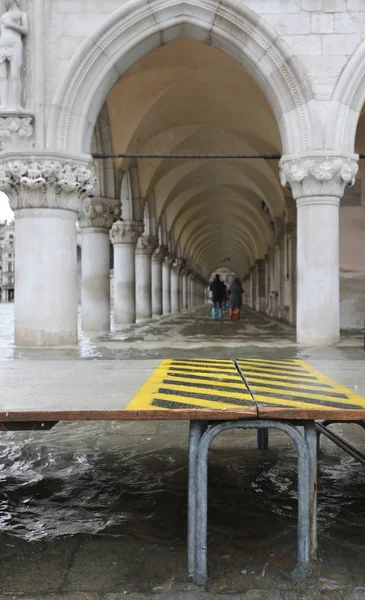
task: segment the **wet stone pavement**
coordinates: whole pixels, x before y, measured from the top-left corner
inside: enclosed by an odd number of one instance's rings
[[[289,440],[278,432],[270,432],[270,447],[268,451],[257,450],[254,432],[233,431],[223,434],[213,443],[209,465],[209,520],[208,555],[210,578],[207,588],[199,589],[189,581],[186,572],[187,422],[113,422],[109,423],[58,424],[51,432],[9,432],[0,434],[0,599],[49,600],[163,600],[365,600],[365,469],[325,441],[319,467],[319,556],[310,578],[299,582],[289,574],[295,565],[296,545],[296,456]],[[197,356],[233,357],[250,355],[274,358],[300,358],[331,362],[339,369],[355,364],[361,368],[364,355],[360,334],[347,334],[337,348],[317,350],[296,347],[292,328],[249,313],[241,323],[211,322],[207,308],[155,322],[131,327],[110,337],[94,340],[82,336],[80,347],[46,351],[15,349],[11,342],[12,308],[0,306],[0,360],[54,359],[87,360]],[[355,426],[345,425],[346,433],[359,448],[365,450],[365,433]]]

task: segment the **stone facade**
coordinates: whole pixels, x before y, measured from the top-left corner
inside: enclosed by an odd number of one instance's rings
[[[364,319],[365,215],[362,180],[365,173],[356,151],[365,150],[365,4],[357,0],[175,0],[104,0],[9,1],[0,19],[0,188],[7,193],[15,213],[22,275],[17,296],[16,343],[32,345],[76,343],[76,260],[72,247],[76,242],[76,219],[81,227],[83,328],[106,332],[110,326],[110,295],[107,282],[109,240],[114,248],[114,294],[117,326],[190,307],[204,299],[204,288],[210,275],[223,265],[228,255],[232,272],[244,280],[248,304],[261,312],[296,323],[298,342],[320,345],[338,342],[340,325],[358,328]],[[45,322],[40,315],[33,321],[26,307],[26,291],[47,280],[50,286],[42,301],[46,311],[59,316]],[[216,154],[257,156],[264,154],[282,154],[281,161],[217,159]],[[50,259],[42,262],[29,255],[29,249]],[[165,157],[176,154],[175,162]]]

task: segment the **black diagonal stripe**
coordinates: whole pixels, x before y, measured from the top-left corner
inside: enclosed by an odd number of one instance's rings
[[[225,370],[219,370],[210,371],[202,368],[196,369],[192,369],[188,367],[176,366],[177,367],[173,366],[174,371],[177,371],[185,373],[202,373],[209,374],[207,373],[221,374],[225,375],[229,374],[229,371]],[[236,374],[238,372],[231,370],[232,374]]]
[[[280,390],[296,393],[309,393],[307,394],[316,393],[325,396],[342,399],[347,399],[348,397],[347,395],[331,391],[325,391],[321,389],[316,390],[314,389],[300,389],[293,387],[284,386],[273,383],[268,383],[250,382],[251,389],[259,393],[258,387],[264,387],[274,391],[277,390],[279,394]],[[263,393],[267,395],[265,390]]]
[[[313,380],[317,380],[316,376],[310,375],[294,374],[283,372],[276,372],[271,375],[280,376],[285,376],[289,377],[294,380],[298,379],[299,380],[306,380],[308,379]],[[250,373],[257,376],[260,375],[260,379],[262,371],[263,373],[262,377],[270,380],[270,374],[266,371],[260,370],[253,368],[242,368],[243,373],[246,374]]]
[[[238,388],[220,386],[213,383],[203,383],[191,382],[183,381],[183,382],[172,379],[165,379],[162,383],[166,385],[172,384],[178,386],[200,388],[213,391],[215,390],[220,391],[226,392],[228,394],[232,392],[237,393],[249,394],[247,390],[243,386]]]
[[[310,393],[312,390],[308,389],[300,390],[293,387],[297,384],[304,385],[308,388],[312,386],[316,388],[333,389],[331,385],[314,381],[307,381],[301,382],[296,380],[292,382],[291,381],[275,379],[263,378],[265,381],[269,381],[272,383],[261,383],[261,376],[250,376],[249,379],[250,386],[259,385],[263,387],[283,389],[283,390],[302,391]],[[285,384],[287,385],[282,385],[282,383]]]
[[[200,359],[192,358],[190,359],[172,359],[172,363],[179,362],[184,362],[203,364],[207,365],[214,364],[220,364],[233,365],[233,361],[230,359]]]
[[[263,363],[268,366],[272,364],[274,366],[278,365],[289,366],[296,366],[297,364],[295,359],[293,360],[286,360],[274,359],[270,360],[257,358],[242,358],[237,360],[240,363],[248,363],[252,364]]]
[[[189,399],[190,398],[215,402],[225,404],[232,404],[240,406],[252,406],[252,400],[241,400],[229,397],[229,394],[227,394],[227,398],[206,394],[195,392],[189,392],[174,390],[167,388],[162,388],[162,387],[158,389],[157,394],[164,394],[172,396],[177,396],[181,399],[185,398]]]
[[[218,378],[206,375],[194,374],[187,374],[183,373],[175,372],[175,370],[171,371],[169,370],[167,374],[170,377],[175,377],[192,379],[202,381],[208,381],[212,383],[214,382],[231,383],[242,383],[242,378],[236,377],[229,379],[222,378],[220,377]]]
[[[288,375],[307,374],[310,372],[300,367],[294,368],[283,366],[282,367],[276,366],[274,367],[266,365],[257,365],[249,363],[239,363],[242,370],[245,372],[247,364],[248,369],[258,369],[274,373],[278,372],[281,374],[287,373]]]
[[[229,371],[233,371],[236,372],[236,371],[233,366],[233,365],[228,366],[222,365],[212,365],[210,366],[206,364],[202,365],[196,365],[192,363],[189,366],[188,362],[190,361],[185,362],[183,361],[172,361],[174,362],[170,365],[175,368],[176,365],[176,367],[193,368],[194,370],[207,369],[212,369],[219,368],[219,370]]]
[[[294,409],[300,409],[300,407],[294,407],[279,403],[277,404],[266,403],[262,398],[266,396],[276,398],[283,401],[290,400],[298,402],[305,404],[309,404],[329,407],[336,408],[340,410],[344,409],[362,409],[363,407],[353,404],[345,404],[333,402],[325,400],[321,400],[310,398],[296,398],[265,393],[266,394],[259,394],[257,391],[255,395],[255,400],[257,404],[261,405],[285,408]],[[262,397],[258,399],[258,395]]]
[[[152,406],[156,406],[161,408],[174,409],[185,409],[206,410],[206,407],[193,405],[187,403],[175,402],[171,402],[169,401],[156,398],[152,401]]]

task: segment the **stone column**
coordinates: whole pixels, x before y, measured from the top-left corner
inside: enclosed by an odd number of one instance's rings
[[[135,249],[138,238],[143,229],[143,223],[136,221],[120,221],[115,222],[111,229],[110,238],[114,247],[114,317],[116,329],[120,328],[127,324],[135,323],[136,317],[135,286]]]
[[[357,171],[357,155],[339,155],[330,151],[303,156],[285,156],[280,160],[281,182],[284,186],[289,184],[297,204],[297,337],[299,343],[315,345],[330,345],[338,342],[340,333],[339,310],[339,203],[347,184],[354,184]]]
[[[258,260],[256,265],[257,269],[257,298],[256,303],[257,311],[261,312],[265,312],[266,304],[266,282],[265,277],[266,273],[265,272],[265,260]]]
[[[184,309],[188,309],[189,307],[189,279],[190,269],[186,268],[182,270],[182,308]]]
[[[25,152],[3,153],[0,164],[0,189],[8,195],[11,207],[15,214],[16,259],[15,266],[16,291],[15,298],[15,344],[23,346],[51,346],[72,345],[77,343],[77,278],[76,223],[82,200],[93,192],[94,178],[92,172],[92,164],[89,160],[53,152],[48,153],[32,150],[32,154]]]
[[[285,308],[287,313],[286,316],[290,323],[294,323],[296,310],[295,311],[296,273],[296,253],[295,242],[296,238],[294,230],[294,225],[291,223],[287,223],[285,227],[285,285],[284,300]]]
[[[256,275],[257,269],[255,265],[251,270],[251,306],[255,311],[256,309],[256,300],[257,294]]]
[[[184,264],[183,259],[175,259],[172,267],[171,274],[171,313],[175,313],[181,311],[180,300],[180,272]]]
[[[162,272],[163,268],[162,265],[168,251],[167,246],[160,245],[155,251],[152,256],[152,268],[151,266],[152,274],[151,272],[152,280],[152,316],[161,316],[163,311],[163,289]]]
[[[109,233],[114,220],[120,216],[120,201],[104,198],[93,198],[84,202],[79,217],[79,224],[81,231],[82,252],[81,256],[82,274],[82,327],[84,331],[101,333],[110,331],[110,246]]]
[[[171,255],[167,255],[163,262],[162,280],[163,278],[163,295],[162,299],[163,309],[163,314],[166,315],[171,313],[171,269],[175,259],[175,257]]]
[[[136,247],[136,322],[142,322],[151,318],[152,314],[152,299],[151,276],[151,258],[154,251],[158,245],[158,239],[152,236],[144,235],[139,237]]]
[[[268,253],[265,257],[265,308],[264,310],[268,315],[269,311],[270,303],[269,299],[270,293],[270,257]]]

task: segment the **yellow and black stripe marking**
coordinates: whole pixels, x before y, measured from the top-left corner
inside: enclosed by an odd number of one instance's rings
[[[331,411],[341,415],[344,411],[365,410],[365,399],[344,386],[337,383],[301,360],[275,360],[246,358],[238,360],[198,359],[164,360],[127,406],[127,410],[145,411],[152,410],[200,410],[242,412],[246,416],[259,417],[279,410],[282,418],[301,418],[301,414],[309,415],[312,410],[313,418],[318,418],[318,411]]]
[[[255,404],[232,360],[216,360],[194,359],[192,360],[164,360],[152,376],[144,385],[127,407],[127,410],[172,410],[177,409],[184,410],[221,410],[234,409],[238,410],[250,407],[256,412]]]
[[[275,408],[302,409],[309,410],[313,409],[352,410],[365,409],[365,399],[344,386],[334,381],[316,370],[304,361],[298,360],[285,361],[256,359],[242,359],[237,362],[252,392],[259,411],[262,406]]]

